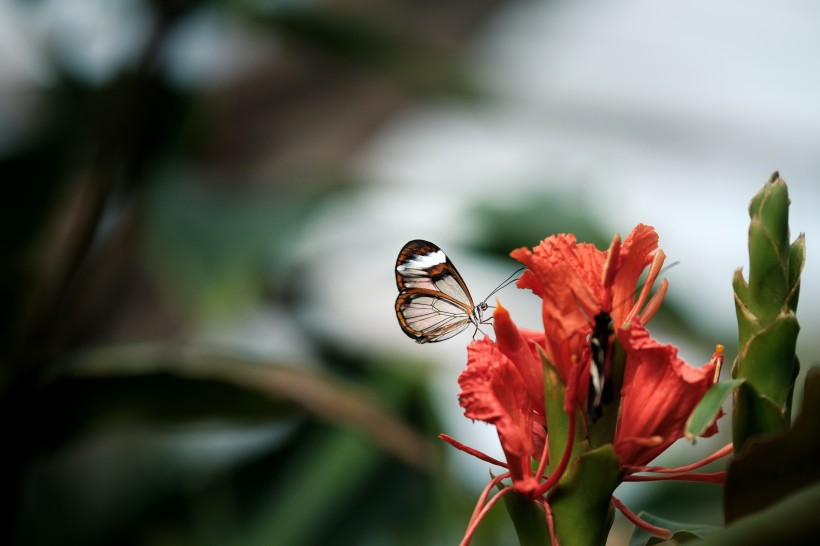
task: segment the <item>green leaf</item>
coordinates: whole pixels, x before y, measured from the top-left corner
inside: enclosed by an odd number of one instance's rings
[[[392,414],[370,391],[317,371],[308,371],[291,366],[242,358],[193,347],[175,348],[158,345],[92,350],[81,355],[64,370],[61,377],[79,380],[118,380],[124,383],[138,383],[152,376],[166,376],[180,386],[204,382],[223,391],[233,392],[240,389],[254,403],[253,407],[257,412],[261,400],[274,408],[296,408],[323,422],[350,427],[360,432],[383,449],[414,467],[427,469],[437,458],[429,440],[420,436]],[[194,396],[197,406],[188,410],[192,415],[209,416],[216,411],[231,415],[231,404],[223,400],[224,406],[214,408],[210,397]],[[143,391],[135,399],[150,407],[151,391]],[[175,403],[185,407],[180,391]],[[237,411],[246,407],[237,403]],[[272,419],[276,413],[268,413]]]
[[[732,418],[732,430],[735,453],[741,453],[748,439],[756,435],[776,432],[785,426],[783,412],[770,400],[760,394],[750,382],[745,382],[736,389],[734,407]]]
[[[584,453],[571,465],[562,479],[549,497],[550,504],[555,523],[556,533],[561,544],[576,546],[604,546],[614,516],[610,497],[621,480],[620,462],[611,444]]]
[[[629,542],[629,546],[647,546],[657,544],[681,544],[709,536],[723,529],[717,526],[677,522],[656,516],[647,512],[642,512],[638,514],[641,519],[655,526],[669,530],[673,533],[672,537],[665,539],[658,537],[643,529],[636,527]]]
[[[543,546],[551,544],[546,521],[546,516],[542,507],[531,499],[514,492],[503,496],[505,505],[514,525],[521,546]]]
[[[715,420],[725,399],[740,385],[746,381],[744,379],[720,382],[712,385],[695,408],[687,421],[684,434],[687,439],[692,440],[702,435],[706,430]]]
[[[796,310],[799,296],[800,278],[805,262],[805,237],[802,233],[790,246],[789,271],[789,284],[791,291],[788,303],[791,310],[796,313]]]
[[[767,397],[787,414],[786,402],[792,390],[798,371],[794,358],[799,327],[795,314],[791,311],[787,311],[765,327],[759,330],[749,338],[747,344],[742,347],[738,367],[739,378],[747,378],[761,394]]]
[[[749,301],[748,290],[748,286],[743,277],[741,269],[737,269],[734,274],[733,283],[734,297],[738,327],[739,347],[743,347],[747,344],[748,340],[760,327],[758,321],[745,302]],[[733,378],[735,373],[733,368]]]
[[[750,301],[746,302],[758,318],[766,322],[777,316],[790,291],[789,282],[789,238],[788,215],[789,201],[787,185],[775,172],[770,179],[752,200],[749,208],[751,219],[749,231],[749,248],[750,262],[749,275]]]
[[[727,523],[765,508],[778,500],[812,482],[820,481],[820,393],[820,368],[816,367],[807,373],[802,410],[791,429],[774,437],[758,438],[749,442],[747,448],[730,463],[724,494],[724,510]],[[744,391],[747,385],[742,385],[738,392]]]

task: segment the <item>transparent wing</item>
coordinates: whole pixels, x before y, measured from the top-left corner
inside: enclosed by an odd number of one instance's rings
[[[442,250],[434,244],[423,240],[414,240],[407,243],[399,253],[396,263],[396,276],[397,286],[400,291],[418,288],[440,292],[472,310],[474,306],[470,293],[459,273]]]
[[[439,291],[425,288],[413,288],[401,292],[397,298],[395,305],[396,314],[400,325],[405,334],[414,339],[419,343],[436,342],[448,339],[463,331],[472,321],[471,315],[472,309],[464,304]]]

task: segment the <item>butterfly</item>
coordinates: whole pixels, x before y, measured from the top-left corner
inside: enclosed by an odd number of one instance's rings
[[[609,312],[603,310],[593,317],[592,331],[589,335],[591,357],[589,390],[587,400],[587,414],[594,423],[601,416],[603,411],[602,406],[612,401],[612,384],[606,377],[610,364],[607,360],[612,348],[614,332],[612,318]]]
[[[497,288],[483,301],[475,305],[463,278],[443,251],[436,245],[428,241],[417,239],[406,243],[397,256],[395,269],[396,281],[399,293],[395,303],[395,311],[400,326],[404,333],[420,344],[443,341],[452,338],[473,323],[477,332],[481,324],[488,323],[483,315],[490,307],[486,302],[489,297],[515,280],[515,273]]]

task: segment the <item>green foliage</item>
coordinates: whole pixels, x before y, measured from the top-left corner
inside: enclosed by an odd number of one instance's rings
[[[789,426],[792,392],[799,365],[794,351],[799,327],[795,313],[805,252],[805,243],[802,235],[789,245],[788,214],[789,199],[786,184],[775,172],[770,179],[752,200],[750,205],[749,252],[750,257],[749,280],[747,284],[739,269],[735,274],[733,282],[739,333],[739,352],[732,371],[733,378],[748,381],[737,392],[733,417],[733,435],[736,452],[741,452],[751,437],[784,429]]]
[[[506,508],[515,527],[520,546],[543,546],[550,544],[550,539],[544,509],[536,502],[515,492],[513,492],[502,497]]]
[[[614,516],[611,501],[612,494],[621,479],[620,463],[612,444],[585,452],[570,466],[566,474],[549,496],[550,503],[555,521],[556,533],[561,544],[570,544],[574,546],[604,546]]]
[[[729,395],[733,393],[738,387],[744,383],[744,380],[732,380],[716,383],[706,392],[701,400],[695,408],[687,421],[684,434],[686,438],[693,440],[702,435],[712,423],[714,423],[721,409],[723,403]]]
[[[549,450],[551,471],[556,468],[566,449],[569,438],[570,428],[570,420],[564,408],[564,400],[566,388],[557,371],[549,360],[545,352],[539,348],[539,354],[542,362],[544,382],[545,404]],[[589,447],[584,436],[584,428],[580,412],[576,408],[575,430],[570,461],[574,460]]]
[[[698,543],[699,546],[767,546],[775,544],[802,545],[815,545],[820,534],[820,520],[817,516],[817,508],[820,504],[820,483],[815,483],[799,490],[767,508],[733,522],[723,530]]]

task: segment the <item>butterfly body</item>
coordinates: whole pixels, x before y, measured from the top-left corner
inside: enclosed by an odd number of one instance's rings
[[[587,414],[595,422],[602,414],[602,406],[612,400],[612,390],[608,375],[610,366],[608,360],[611,356],[613,328],[612,318],[608,311],[601,311],[593,317],[592,330],[589,337],[591,356],[589,389],[587,401]]]
[[[463,279],[444,252],[433,243],[422,240],[413,240],[404,245],[397,258],[395,272],[399,294],[395,303],[395,310],[400,325],[404,333],[419,343],[437,342],[451,338],[472,324],[478,327],[484,320],[483,313],[490,307],[484,302],[475,305]]]

